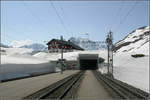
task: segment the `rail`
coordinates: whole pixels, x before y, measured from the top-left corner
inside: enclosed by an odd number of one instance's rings
[[[81,71],[77,73],[72,75],[57,82],[43,89],[39,90],[39,91],[32,94],[24,98],[25,99],[34,99],[38,100],[43,99],[57,99],[57,100],[65,98],[73,86],[77,84],[82,76],[83,76],[84,72],[85,71]],[[71,95],[75,95],[73,94],[68,94]],[[74,96],[69,96],[72,97]]]
[[[124,99],[129,100],[133,99],[131,100],[135,99],[138,100],[136,99],[144,100],[148,99],[149,94],[143,91],[132,86],[118,80],[111,77],[109,77],[106,75],[104,75],[97,71],[93,71],[94,74],[99,82],[101,82],[105,83],[106,86],[107,84],[107,88],[110,88],[114,93],[115,91],[116,95],[112,95],[115,97],[119,99]]]

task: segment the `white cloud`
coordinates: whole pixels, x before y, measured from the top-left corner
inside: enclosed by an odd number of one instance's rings
[[[29,45],[33,43],[33,41],[29,39],[25,39],[27,40],[21,40],[17,41],[17,40],[11,42],[10,45],[10,46],[15,47],[20,47],[25,45]]]

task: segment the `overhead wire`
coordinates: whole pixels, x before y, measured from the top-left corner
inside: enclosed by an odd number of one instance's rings
[[[50,1],[50,3],[56,14],[60,22],[60,23],[67,34],[70,35],[68,32],[68,31],[64,23],[64,22],[59,14],[59,13],[53,3],[53,2]]]
[[[118,17],[121,11],[123,6],[122,5],[123,1],[122,0],[120,1],[122,1],[121,4],[121,5],[117,11],[113,14],[116,20],[117,19],[118,19]],[[110,27],[110,30],[114,28],[113,27],[116,25],[112,25],[111,24],[110,22],[109,25],[111,25]],[[117,12],[117,13],[116,14],[116,12]],[[118,21],[116,21],[116,22],[117,22]]]
[[[121,26],[127,19],[127,18],[134,9],[136,6],[138,2],[136,0],[135,2],[132,6],[127,13],[122,19],[122,21],[121,19],[119,23],[114,30],[115,34],[116,33],[120,30]]]
[[[24,1],[23,3],[24,5],[27,10],[28,10],[32,17],[36,19],[36,21],[41,28],[48,31],[46,32],[49,33],[47,25],[37,16],[29,6],[30,5],[27,5]],[[49,38],[49,37],[48,36],[48,38]]]
[[[115,14],[115,19],[118,19],[119,16],[119,20],[118,21],[120,20],[121,11],[123,10],[124,7],[124,1],[122,0],[120,7],[118,9],[117,13]],[[112,29],[114,28],[115,25],[118,25],[116,24],[112,26],[113,28]],[[117,21],[116,21],[117,22]],[[111,29],[111,28],[110,29]]]
[[[41,21],[41,19],[37,16],[36,15],[33,11],[25,2],[24,0],[23,3],[23,4],[27,10],[28,10],[32,17],[33,17],[37,20],[36,21],[40,26],[41,27],[45,30],[47,30],[47,28],[45,27],[47,27],[43,21]]]
[[[64,11],[63,6],[60,6],[60,9],[61,9],[62,13],[63,16],[67,16],[65,18],[68,19],[69,17],[68,15],[66,15],[65,11]],[[71,30],[69,30],[69,33],[71,34],[72,38],[74,35],[73,35],[73,32]],[[71,25],[70,23],[67,23],[67,27]],[[68,20],[67,21],[68,22]],[[66,18],[67,17],[67,18]],[[70,29],[70,28],[69,28]]]

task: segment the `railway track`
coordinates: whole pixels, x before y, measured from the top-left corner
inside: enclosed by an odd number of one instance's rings
[[[24,99],[34,99],[38,100],[43,99],[58,99],[56,100],[65,99],[75,99],[78,91],[78,89],[81,83],[81,81],[85,72],[86,71],[81,71],[77,73],[67,77],[49,86],[34,93],[28,96],[23,98]],[[94,70],[93,73],[96,78],[102,85],[112,97],[113,99],[117,99],[134,100],[149,100],[148,98],[149,94],[143,91],[125,83],[107,75],[102,74],[98,71]],[[95,93],[99,91],[100,90],[96,91],[95,92]],[[91,81],[90,79],[89,81]],[[86,74],[87,76],[87,73]]]
[[[60,99],[64,99],[68,98],[70,99],[74,98],[75,95],[78,87],[80,84],[80,82],[85,71],[81,71],[77,73],[65,78],[66,79],[63,79],[43,89],[39,90],[39,91],[28,96],[23,98],[24,99],[34,99],[38,100],[43,99],[55,99],[59,100]]]
[[[127,84],[111,77],[109,77],[106,75],[104,75],[97,71],[93,71],[93,72],[95,76],[99,82],[103,83],[104,86],[113,97],[113,98],[118,99],[133,100],[148,100],[148,98],[149,94],[141,90]]]

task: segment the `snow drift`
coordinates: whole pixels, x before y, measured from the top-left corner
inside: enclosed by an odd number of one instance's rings
[[[0,75],[0,80],[2,80],[14,78],[20,77],[29,76],[33,74],[40,74],[50,72],[54,72],[55,70],[55,65],[50,62],[49,60],[37,58],[32,56],[33,49],[21,48],[5,48],[1,47],[1,58]]]
[[[117,43],[116,44],[117,51],[116,52],[114,55],[114,74],[115,78],[116,78],[134,86],[148,92],[150,91],[149,88],[149,46],[150,26],[146,26],[148,27],[142,27],[135,30],[128,35],[122,40],[121,40]],[[144,57],[136,58],[130,56],[136,54],[141,54],[145,55]]]

